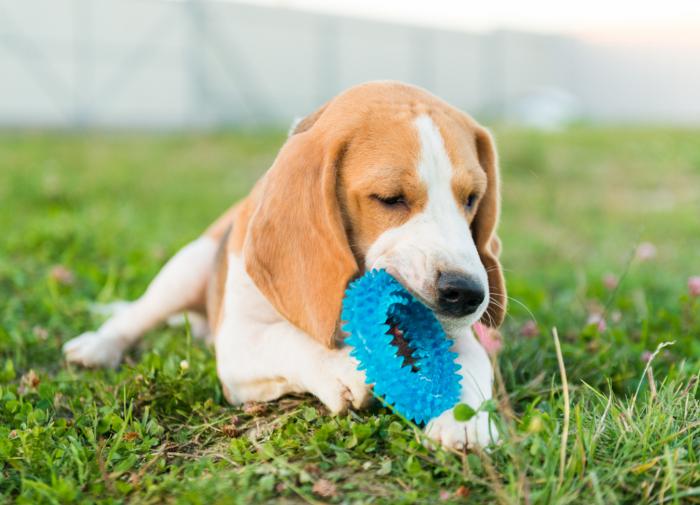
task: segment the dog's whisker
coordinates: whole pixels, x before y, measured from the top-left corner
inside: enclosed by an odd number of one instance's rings
[[[531,311],[529,307],[522,302],[516,298],[510,296],[506,296],[508,300],[509,300],[520,305],[523,309],[525,309],[532,319],[537,323],[537,319],[533,312]]]

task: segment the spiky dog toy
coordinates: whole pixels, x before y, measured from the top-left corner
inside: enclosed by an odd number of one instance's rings
[[[374,394],[380,396],[399,413],[417,423],[425,423],[455,405],[459,401],[460,389],[459,365],[455,363],[456,354],[449,350],[452,343],[431,311],[417,300],[403,286],[384,270],[372,270],[350,284],[346,291],[341,318],[345,323],[343,328],[349,335],[345,342],[352,347],[351,353],[359,362],[359,369],[365,371],[367,384],[374,384]],[[397,345],[397,332],[409,347],[401,352]]]

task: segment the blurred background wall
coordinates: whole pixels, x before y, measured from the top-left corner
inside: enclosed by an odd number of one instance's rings
[[[284,124],[309,112],[340,91],[356,83],[376,79],[397,79],[424,86],[452,103],[481,117],[548,127],[574,121],[700,124],[700,53],[671,47],[629,46],[591,42],[572,37],[500,30],[474,33],[395,24],[286,9],[206,0],[0,0],[0,126],[10,127],[211,128],[229,125]]]

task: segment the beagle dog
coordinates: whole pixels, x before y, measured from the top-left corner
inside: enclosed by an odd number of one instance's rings
[[[364,406],[372,396],[364,377],[344,343],[339,318],[344,291],[349,281],[370,269],[384,268],[436,314],[453,344],[461,367],[462,401],[475,408],[492,395],[493,370],[489,358],[471,330],[477,321],[496,328],[503,319],[507,297],[498,257],[501,244],[495,234],[499,212],[499,177],[494,143],[488,132],[467,115],[422,89],[395,82],[372,82],[353,87],[297,123],[274,162],[245,199],[228,210],[199,237],[177,253],[158,274],[141,297],[106,321],[97,331],[85,333],[63,345],[67,361],[85,366],[116,366],[125,352],[148,330],[175,314],[190,310],[205,313],[216,354],[218,376],[226,399],[231,403],[272,400],[289,393],[313,393],[333,414]],[[450,409],[427,424],[426,435],[439,443],[454,448],[489,444],[497,435],[484,412],[465,423],[456,421]]]

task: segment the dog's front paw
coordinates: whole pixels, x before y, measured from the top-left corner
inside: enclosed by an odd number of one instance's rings
[[[365,382],[365,375],[363,371],[357,370],[357,361],[349,355],[349,348],[333,351],[329,359],[323,359],[314,370],[309,370],[305,377],[305,388],[316,396],[333,414],[344,413],[351,404],[355,408],[360,408],[366,405],[372,397],[370,387]]]
[[[498,433],[487,412],[480,412],[467,422],[457,421],[454,417],[454,413],[451,409],[444,412],[438,417],[430,421],[425,430],[427,437],[433,441],[447,448],[461,450],[465,448],[485,447],[498,441]]]
[[[87,367],[109,367],[114,368],[120,363],[122,355],[122,347],[112,340],[99,332],[87,332],[67,342],[63,346],[63,352],[67,361]]]

